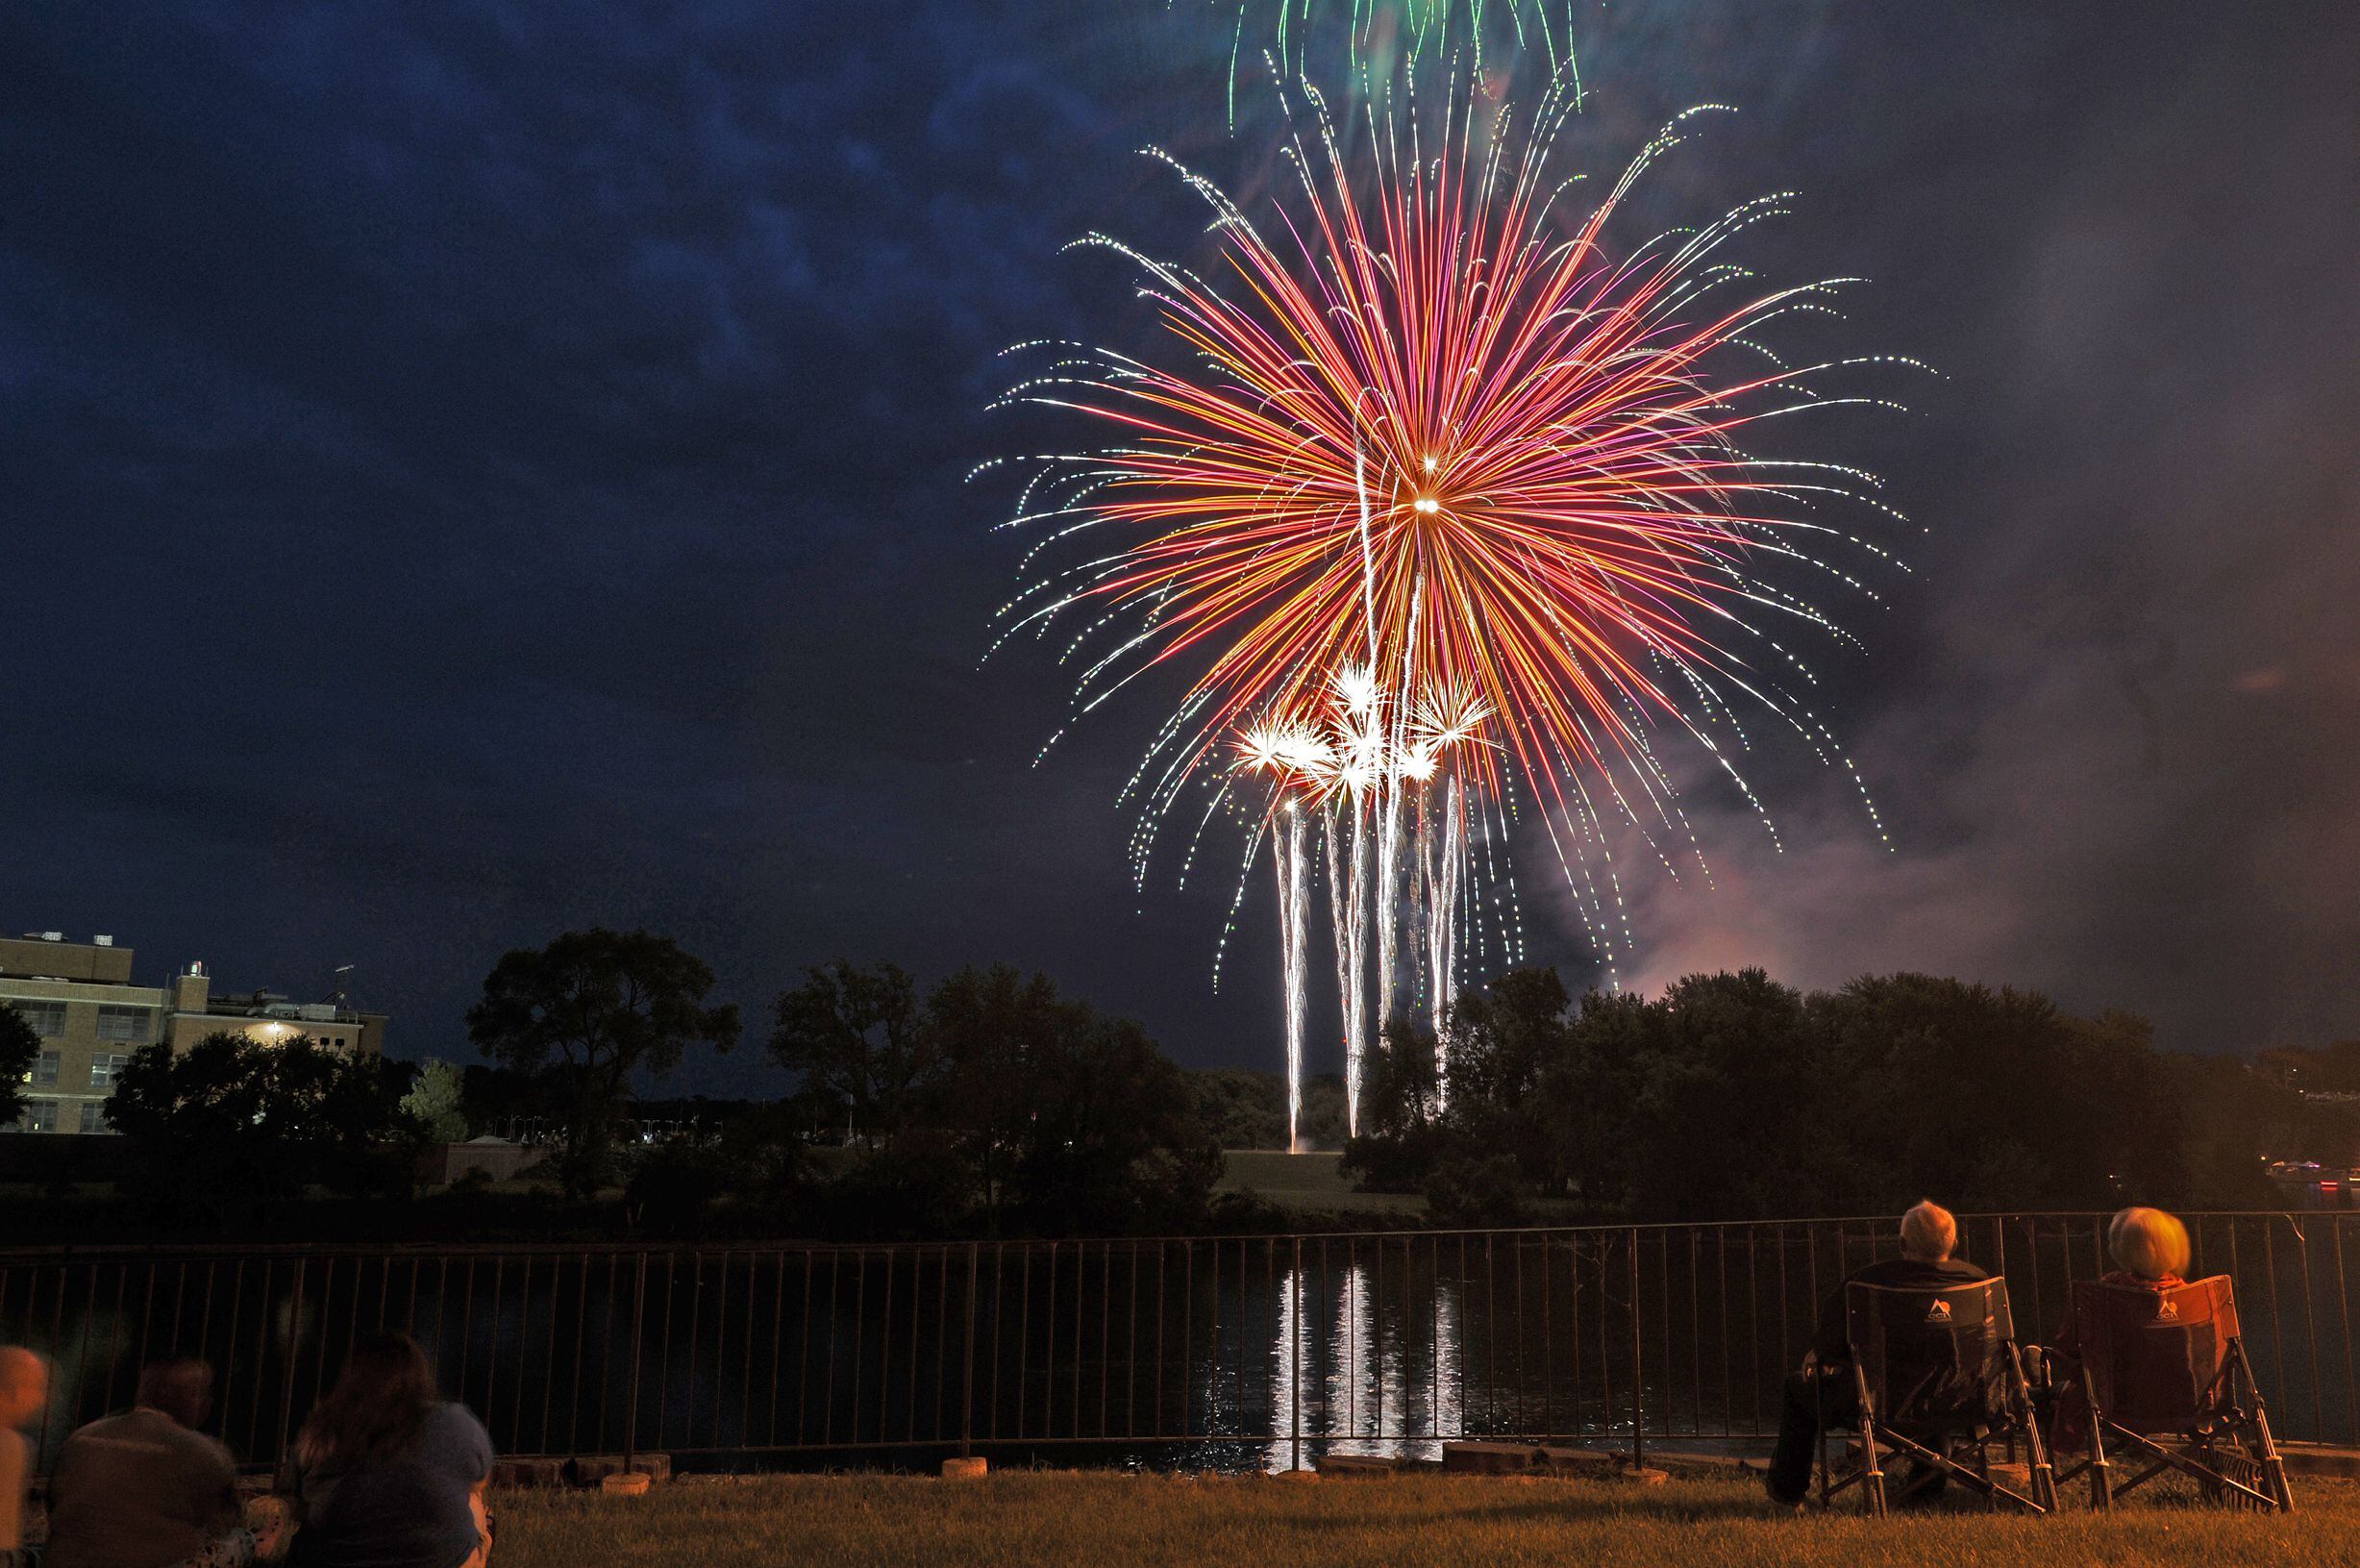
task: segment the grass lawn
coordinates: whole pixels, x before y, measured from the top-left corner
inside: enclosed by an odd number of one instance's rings
[[[1423,1214],[1426,1205],[1423,1196],[1355,1192],[1339,1173],[1340,1153],[1324,1151],[1294,1156],[1283,1151],[1225,1150],[1225,1172],[1215,1190],[1250,1192],[1284,1208],[1310,1211]]]
[[[864,1568],[868,1565],[1169,1565],[1173,1568],[1366,1568],[1372,1565],[1615,1568],[1619,1565],[1974,1565],[1977,1568],[2078,1568],[2085,1564],[2197,1563],[2204,1567],[2360,1562],[2360,1482],[2298,1481],[2294,1518],[2231,1513],[2166,1500],[2126,1504],[2109,1518],[2088,1514],[2073,1499],[2056,1518],[1998,1517],[1968,1508],[1874,1523],[1854,1516],[1776,1516],[1746,1481],[1683,1480],[1651,1489],[1600,1481],[1421,1477],[1294,1483],[1260,1478],[1180,1480],[1149,1476],[1009,1472],[973,1482],[905,1477],[773,1478],[740,1484],[669,1485],[637,1500],[572,1493],[508,1493],[496,1498],[496,1568],[590,1568],[655,1563]]]

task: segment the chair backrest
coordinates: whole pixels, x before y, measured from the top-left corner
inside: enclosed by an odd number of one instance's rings
[[[2014,1335],[2005,1280],[1994,1278],[1938,1288],[1897,1288],[1853,1282],[1846,1286],[1847,1330],[1852,1359],[1866,1380],[1877,1421],[1891,1425],[1939,1427],[1990,1422],[2007,1409],[2007,1348]]]
[[[2232,1283],[2226,1276],[2218,1276],[2164,1289],[2080,1280],[2072,1286],[2074,1332],[2099,1407],[2108,1418],[2140,1431],[2186,1430],[2217,1413],[2228,1397],[2225,1375],[2240,1333]]]

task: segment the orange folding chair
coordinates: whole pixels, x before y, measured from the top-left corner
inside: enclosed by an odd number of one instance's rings
[[[2083,1280],[2073,1284],[2072,1308],[2082,1389],[2088,1401],[2086,1453],[2057,1475],[2061,1481],[2088,1473],[2093,1506],[2102,1508],[2157,1476],[2174,1469],[2198,1479],[2208,1497],[2246,1506],[2292,1511],[2292,1496],[2242,1340],[2231,1280],[2217,1276],[2160,1291]],[[2110,1449],[2147,1466],[2128,1480],[2117,1482]]]
[[[1899,1289],[1855,1283],[1846,1287],[1847,1330],[1854,1409],[1832,1423],[1858,1431],[1858,1448],[1839,1474],[1828,1459],[1827,1422],[1821,1424],[1820,1501],[1824,1506],[1848,1486],[1861,1487],[1864,1512],[1882,1518],[1888,1504],[1882,1458],[1892,1453],[1913,1460],[1924,1470],[1979,1492],[1994,1509],[2005,1505],[2042,1514],[2055,1506],[2053,1482],[2014,1334],[2005,1281],[1992,1279],[1937,1289]],[[1994,1478],[1989,1450],[2001,1442],[2028,1453],[2028,1496]]]

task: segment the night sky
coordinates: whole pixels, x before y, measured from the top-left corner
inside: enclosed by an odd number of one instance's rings
[[[114,933],[150,981],[197,957],[227,985],[320,994],[330,965],[356,963],[356,999],[392,1011],[397,1054],[467,1057],[460,1014],[497,954],[590,922],[672,932],[713,963],[759,1035],[769,996],[808,961],[894,958],[929,979],[969,959],[1037,966],[1202,1064],[1279,1062],[1268,894],[1257,879],[1218,995],[1211,981],[1229,878],[1130,886],[1114,794],[1158,714],[1118,701],[1032,765],[1064,712],[1067,674],[1031,645],[981,660],[1018,567],[1008,487],[966,471],[1044,439],[1038,421],[986,411],[1015,341],[1051,336],[1149,347],[1154,326],[1118,262],[1060,249],[1093,227],[1202,261],[1201,209],[1140,147],[1157,141],[1249,196],[1271,179],[1271,92],[1249,67],[1228,129],[1230,17],[1208,0],[345,7],[18,0],[0,33],[0,928]],[[2170,1045],[2226,1050],[2360,1034],[2360,353],[2353,11],[2332,6],[1722,3],[1586,5],[1576,21],[1587,99],[1566,163],[1608,178],[1673,112],[1705,99],[1739,107],[1649,188],[1669,221],[1786,187],[1798,213],[1745,248],[1773,281],[1860,273],[1843,346],[1924,357],[1943,374],[1892,386],[1915,411],[1823,424],[1810,450],[1875,468],[1923,531],[1885,536],[1915,569],[1837,609],[1870,655],[1824,654],[1820,698],[1891,823],[1887,853],[1845,783],[1774,756],[1761,763],[1782,856],[1739,802],[1680,764],[1718,884],[1629,876],[1639,982],[1750,962],[1808,984],[1902,966],[2047,988],[2071,1007],[2146,1012]],[[1522,846],[1528,939],[1580,983],[1594,969],[1546,857]],[[773,1093],[782,1079],[753,1049],[687,1086]]]

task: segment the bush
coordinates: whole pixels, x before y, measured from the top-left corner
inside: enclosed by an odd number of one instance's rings
[[[1523,1180],[1514,1157],[1505,1154],[1451,1158],[1437,1165],[1428,1176],[1424,1187],[1430,1221],[1437,1226],[1471,1229],[1509,1227],[1525,1224],[1528,1218]]]
[[[658,1234],[681,1234],[693,1231],[725,1190],[725,1173],[717,1150],[686,1139],[658,1145],[638,1158],[625,1184],[622,1197],[626,1224]]]

